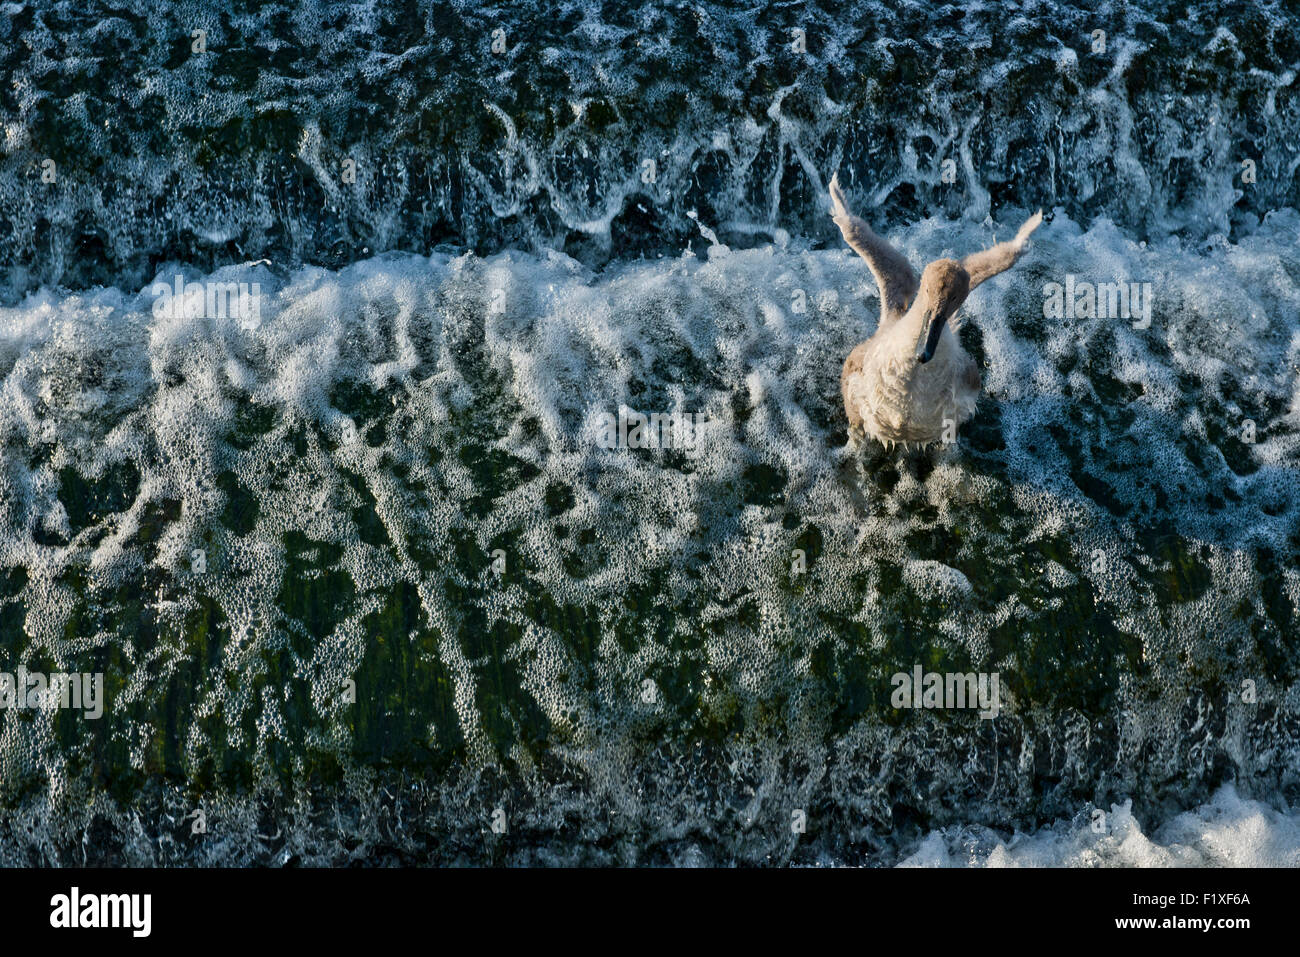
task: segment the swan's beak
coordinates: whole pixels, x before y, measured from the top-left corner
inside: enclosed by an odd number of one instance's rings
[[[923,364],[929,362],[933,357],[945,324],[947,317],[937,310],[932,310],[927,316],[926,324],[923,329],[923,343],[916,356],[918,363]]]

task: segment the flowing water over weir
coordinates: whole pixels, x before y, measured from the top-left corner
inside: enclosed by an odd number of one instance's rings
[[[585,4],[193,5],[146,13],[115,3],[5,3],[0,33],[0,672],[103,673],[104,712],[12,707],[0,711],[0,863],[1300,863],[1300,375],[1300,16],[1281,4],[1116,5],[1085,13],[1059,4]],[[961,337],[985,376],[980,409],[952,447],[847,455],[839,364],[876,323],[876,287],[825,215],[825,183],[837,168],[857,209],[920,264],[1003,240],[1037,206],[1052,215],[1017,268],[981,287],[964,306]],[[1001,713],[894,708],[892,675],[924,671],[998,673]],[[604,448],[603,422],[621,411],[699,416],[692,447]],[[257,286],[258,310],[242,317],[172,315],[156,304],[179,273],[185,282]],[[1150,316],[1048,308],[1050,284],[1138,283]]]

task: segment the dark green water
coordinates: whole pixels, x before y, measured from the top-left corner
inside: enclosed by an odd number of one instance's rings
[[[344,5],[223,7],[195,26],[177,12],[20,3],[0,28],[5,149],[0,155],[0,450],[0,671],[102,672],[107,705],[99,721],[76,711],[0,711],[0,862],[51,864],[623,863],[890,864],[943,847],[953,863],[1013,853],[1017,831],[1051,863],[1228,863],[1216,827],[1259,820],[1237,863],[1294,862],[1298,708],[1300,215],[1297,207],[1294,17],[1281,7],[1129,5],[1084,14],[1059,3],[891,11],[882,6],[388,5],[367,19]],[[875,284],[839,243],[821,200],[836,168],[855,202],[916,264],[989,246],[1040,204],[1053,216],[1018,267],[971,297],[960,336],[985,378],[981,408],[952,448],[846,456],[839,364],[876,322]],[[1043,286],[1067,278],[1151,282],[1153,322],[1045,316]],[[894,708],[891,676],[923,670],[999,674],[1001,714]],[[260,284],[260,322],[159,317],[150,285],[185,278]],[[601,449],[595,422],[618,409],[708,416],[698,449]],[[207,54],[190,53],[190,28],[207,29]],[[1134,859],[1133,832],[1156,848]]]

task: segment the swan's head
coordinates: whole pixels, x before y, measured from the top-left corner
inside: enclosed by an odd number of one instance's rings
[[[938,259],[926,266],[921,277],[916,306],[923,311],[923,326],[921,338],[918,342],[917,362],[927,363],[933,356],[945,325],[966,299],[970,290],[970,276],[960,263],[951,259]]]

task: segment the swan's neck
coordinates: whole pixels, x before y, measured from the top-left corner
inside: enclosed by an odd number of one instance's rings
[[[899,321],[895,329],[896,347],[899,351],[906,351],[913,354],[924,345],[923,338],[927,332],[927,317],[930,306],[929,299],[919,295],[912,305]]]

